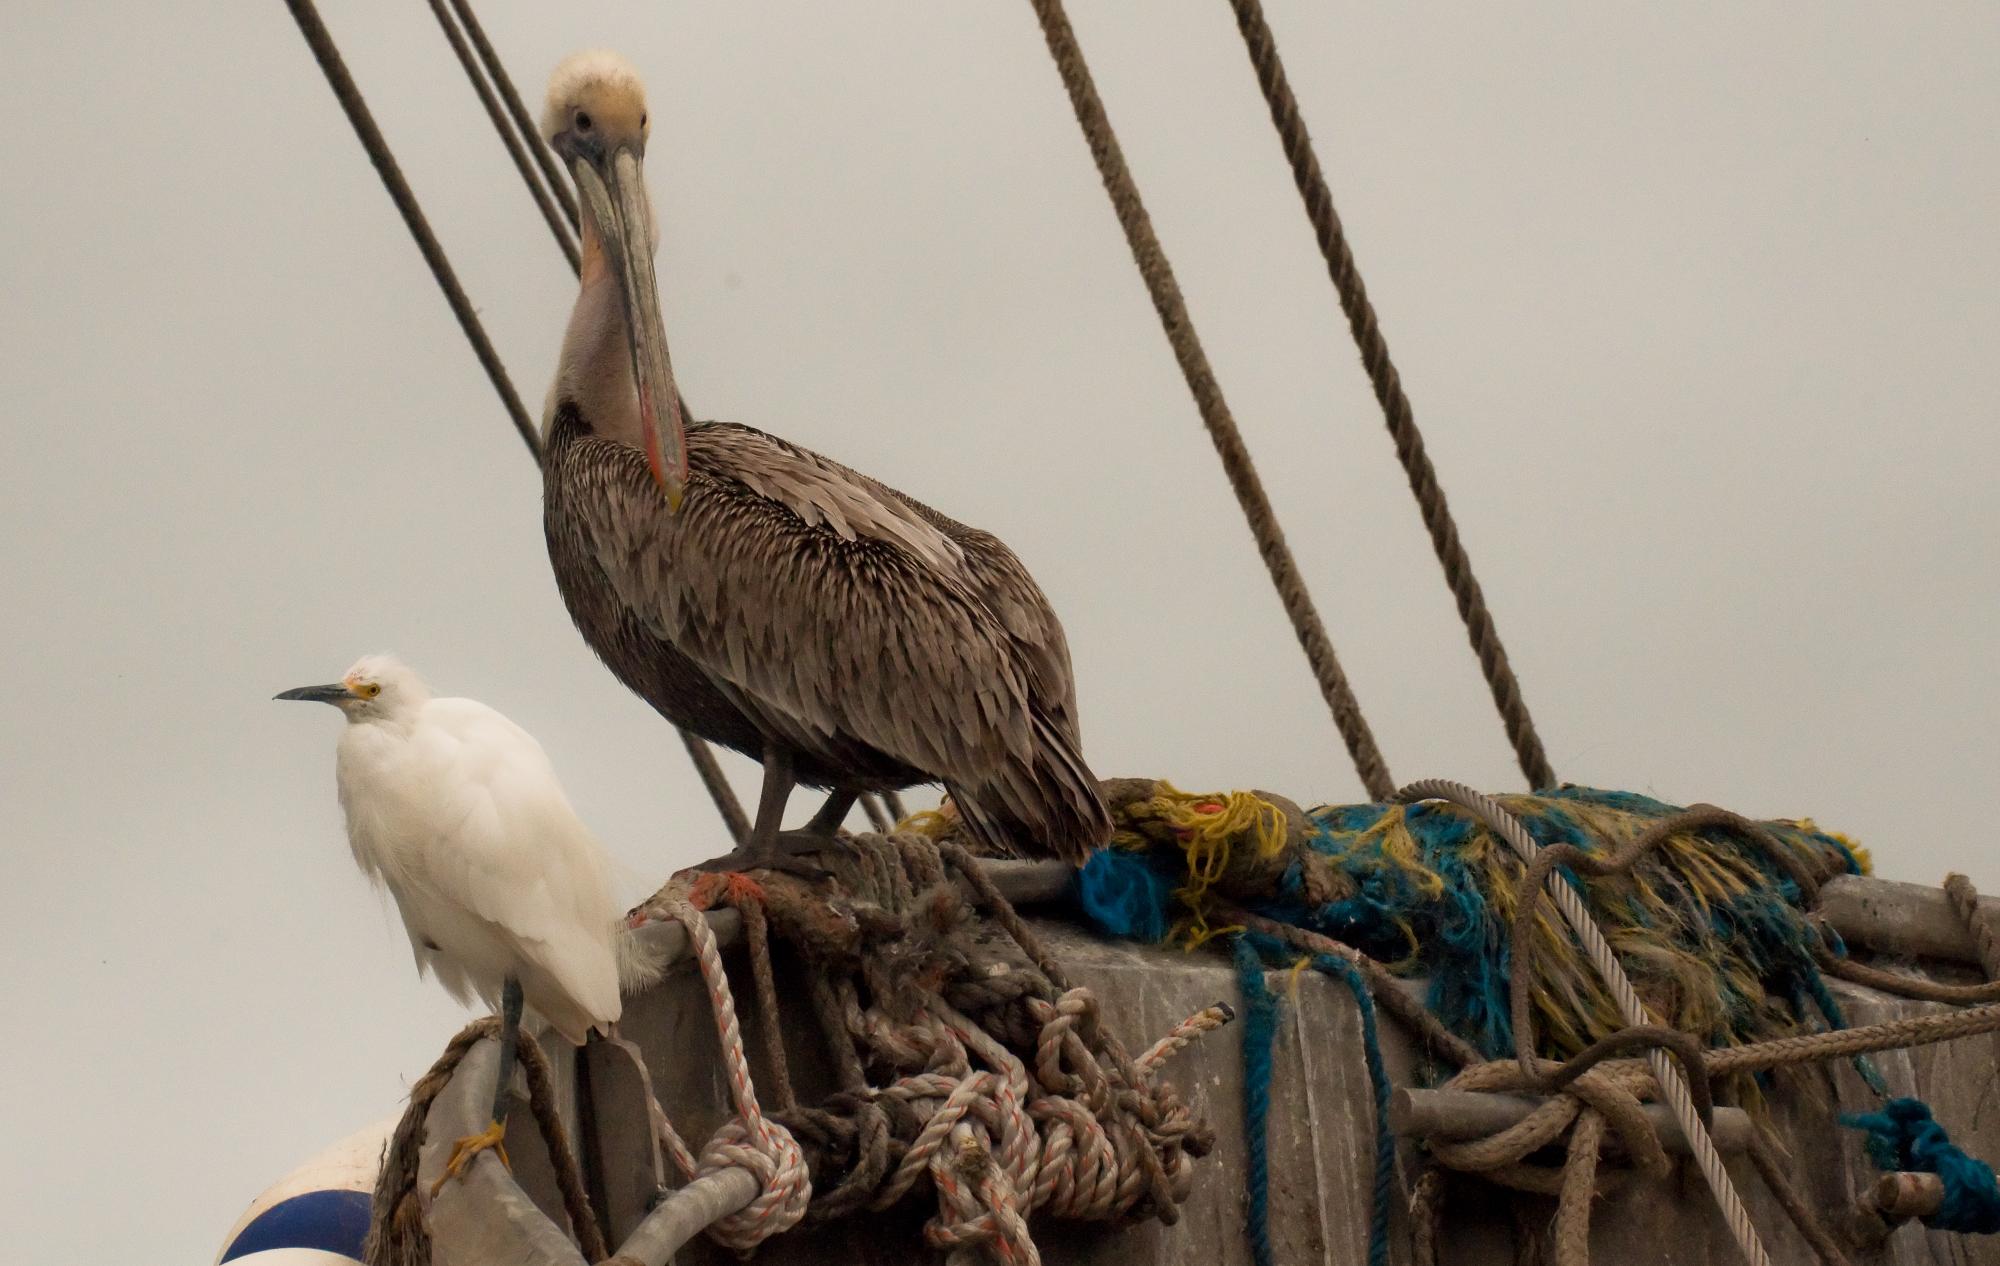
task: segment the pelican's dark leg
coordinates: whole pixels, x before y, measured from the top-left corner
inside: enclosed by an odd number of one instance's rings
[[[830,793],[822,806],[809,821],[803,831],[823,837],[832,837],[837,833],[858,798],[854,792],[836,788]]]
[[[786,871],[809,878],[823,877],[825,872],[795,860],[796,853],[817,851],[831,842],[832,827],[816,829],[832,804],[820,810],[806,831],[783,832],[782,819],[796,781],[793,770],[793,758],[789,750],[772,747],[764,755],[764,776],[757,815],[747,839],[739,848],[726,855],[698,864],[696,870],[722,872],[767,869]],[[846,816],[842,806],[840,816]]]
[[[786,857],[816,854],[838,845],[838,831],[857,799],[856,793],[836,787],[804,827],[778,833],[773,846],[775,856]],[[801,875],[807,872],[795,864],[788,868]]]
[[[483,1132],[458,1139],[446,1164],[445,1171],[433,1184],[432,1195],[436,1195],[446,1182],[460,1174],[479,1153],[490,1148],[496,1151],[503,1164],[510,1164],[503,1145],[506,1118],[511,1099],[512,1082],[517,1058],[520,1025],[524,1008],[524,994],[518,979],[510,977],[504,982],[501,1003],[500,1051],[496,1084],[488,1126]]]
[[[757,816],[742,851],[752,855],[768,855],[776,852],[778,836],[782,829],[782,819],[795,783],[791,753],[786,749],[774,748],[766,751],[764,758],[764,775]]]

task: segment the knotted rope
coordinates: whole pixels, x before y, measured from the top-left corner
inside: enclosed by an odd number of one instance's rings
[[[1660,1049],[1647,1051],[1648,1064],[1732,1233],[1750,1266],[1768,1266],[1769,1256],[1693,1102],[1686,1079]],[[1540,847],[1519,820],[1496,801],[1468,787],[1445,780],[1423,780],[1406,787],[1397,795],[1401,800],[1444,799],[1467,809],[1503,838],[1530,867],[1525,880],[1537,884],[1517,910],[1518,944],[1532,944],[1526,934],[1532,927],[1534,900],[1553,864],[1544,862],[1536,874]],[[1582,944],[1628,1026],[1651,1026],[1654,1022],[1577,890],[1565,883],[1554,890],[1556,908]],[[1515,992],[1516,1042],[1524,1072],[1532,1063],[1531,1035],[1518,1026],[1518,1018],[1529,1015],[1524,987]],[[1531,957],[1514,965],[1517,983],[1532,979]],[[1580,1213],[1572,1212],[1571,1225],[1580,1220],[1586,1235],[1583,1251],[1587,1260],[1587,1197]],[[1564,1185],[1565,1206],[1573,1198],[1567,1181]],[[1558,1235],[1558,1255],[1565,1253],[1565,1241]]]
[[[819,1021],[841,1089],[817,1104],[781,1113],[807,1153],[816,1180],[808,1217],[816,1221],[862,1210],[881,1211],[926,1192],[937,1202],[924,1239],[956,1261],[979,1255],[1021,1266],[1040,1261],[1026,1224],[1031,1214],[1102,1222],[1154,1217],[1171,1223],[1193,1186],[1193,1160],[1212,1147],[1213,1135],[1157,1072],[1175,1052],[1234,1017],[1221,1003],[1187,1017],[1135,1058],[1104,1022],[1093,991],[1068,983],[1057,960],[961,848],[914,836],[863,835],[838,857],[823,858],[835,877],[815,887],[781,874],[703,877],[686,890],[694,905],[728,905],[742,911],[748,948],[772,1043],[784,999],[765,985],[774,934],[803,958],[811,1013]]]
[[[1080,875],[1083,907],[1110,931],[1164,940],[1174,902],[1190,908],[1173,934],[1192,941],[1227,930],[1271,940],[1309,958],[1342,965],[1410,1028],[1435,1057],[1460,1069],[1448,1089],[1551,1096],[1521,1120],[1490,1138],[1428,1143],[1438,1169],[1413,1191],[1420,1261],[1436,1250],[1429,1221],[1447,1167],[1556,1200],[1549,1249],[1566,1266],[1586,1262],[1591,1203],[1633,1173],[1660,1175],[1669,1167],[1646,1103],[1667,1102],[1697,1158],[1704,1149],[1712,1080],[2000,1030],[2000,985],[1943,986],[1847,962],[1836,939],[1803,910],[1830,875],[1866,869],[1863,852],[1807,823],[1756,823],[1706,804],[1682,811],[1637,796],[1569,788],[1500,805],[1454,784],[1419,784],[1406,795],[1447,795],[1492,834],[1468,833],[1466,813],[1376,805],[1313,811],[1325,834],[1313,848],[1332,870],[1311,886],[1290,841],[1297,823],[1278,833],[1243,795],[1188,796],[1163,784],[1107,784],[1124,833]],[[1506,991],[1497,1032],[1510,1050],[1495,1060],[1397,987],[1387,966],[1317,930],[1382,927],[1461,939],[1449,952],[1497,957]],[[1546,902],[1581,907],[1585,881],[1616,917],[1620,945],[1648,967],[1660,1011],[1684,1025],[1707,1010],[1682,962],[1708,945],[1733,956],[1729,988],[1756,1002],[1746,987],[1788,992],[1795,1008],[1812,999],[1834,1029],[1801,1033],[1772,1010],[1742,1008],[1737,1023],[1696,1033],[1652,1023],[1621,969],[1603,972],[1611,1019],[1595,1013],[1571,961],[1618,965],[1587,911],[1571,939],[1549,920]],[[1818,970],[1906,994],[1990,1005],[1848,1029]],[[1822,1262],[1844,1266],[1844,1258],[1787,1179],[1771,1139],[1752,1141],[1750,1160]],[[1965,1190],[1984,1192],[1984,1173],[1946,1151],[1907,1109],[1910,1158],[1969,1176]],[[1955,878],[1947,886],[1977,949],[1983,928],[1969,884]],[[1254,1092],[1267,1039],[1246,1026],[1246,1084]],[[1251,1141],[1252,1258],[1261,1258],[1257,1162]],[[1615,1139],[1632,1164],[1614,1172],[1600,1166],[1603,1145]],[[1511,808],[1518,803],[1551,842],[1540,848]],[[1548,1046],[1572,1054],[1566,1062],[1537,1057],[1539,1027]],[[1493,858],[1492,840],[1521,856],[1511,870]],[[1645,931],[1658,926],[1687,941],[1670,948]],[[1561,1165],[1536,1164],[1537,1152],[1560,1145]],[[1245,979],[1245,999],[1263,998],[1259,958],[1258,984]],[[1261,1118],[1255,1097],[1245,1102],[1251,1130]],[[1287,802],[1270,800],[1269,809],[1293,817]]]
[[[1447,1088],[1540,1093],[1560,1092],[1521,1122],[1486,1140],[1429,1145],[1435,1161],[1519,1189],[1558,1196],[1553,1246],[1558,1266],[1581,1266],[1588,1261],[1589,1201],[1604,1188],[1596,1181],[1598,1152],[1610,1125],[1641,1172],[1664,1173],[1665,1159],[1639,1106],[1642,1100],[1673,1097],[1659,1071],[1670,1048],[1689,1073],[1691,1115],[1704,1117],[1708,1077],[1938,1041],[2000,1029],[2000,1005],[1949,1015],[1930,1015],[1823,1033],[1787,1036],[1721,1049],[1704,1050],[1687,1035],[1641,1023],[1607,1036],[1564,1064],[1533,1058],[1532,1008],[1527,1004],[1535,979],[1535,941],[1530,934],[1537,898],[1559,865],[1597,876],[1624,872],[1670,836],[1694,826],[1729,827],[1754,843],[1811,899],[1819,880],[1761,826],[1711,806],[1700,806],[1660,821],[1611,854],[1598,858],[1562,843],[1533,854],[1517,895],[1513,942],[1512,1010],[1519,1054],[1515,1060],[1474,1064],[1447,1083]],[[1786,1179],[1769,1140],[1759,1136],[1750,1152],[1760,1174],[1821,1260],[1831,1266],[1845,1266],[1845,1258]],[[1523,1164],[1528,1155],[1562,1137],[1570,1132],[1565,1164],[1552,1172]],[[1449,787],[1452,801],[1477,809],[1476,794],[1449,784],[1418,784],[1420,793]],[[1916,1108],[1905,1108],[1892,1124],[1863,1123],[1887,1137],[1918,1116]],[[1675,1113],[1698,1159],[1708,1134],[1688,1128],[1689,1113]],[[1631,1045],[1649,1046],[1647,1063],[1606,1058]],[[1975,898],[1962,881],[1953,899],[1963,911],[1972,909]],[[1970,1188],[1992,1179],[1974,1163],[1964,1167]],[[1480,815],[1503,834],[1500,807],[1492,804]],[[1565,884],[1555,890],[1558,903],[1576,890]],[[1957,1158],[1939,1148],[1945,1166],[1957,1165]],[[1924,984],[1892,976],[1892,983]]]
[[[657,895],[648,905],[662,916],[679,922],[687,933],[708,994],[726,1065],[727,1081],[737,1115],[712,1135],[697,1159],[663,1113],[659,1119],[661,1138],[678,1168],[688,1180],[725,1168],[745,1168],[759,1180],[761,1192],[748,1206],[710,1225],[707,1233],[720,1244],[745,1254],[769,1237],[795,1226],[804,1216],[813,1189],[802,1152],[790,1130],[762,1113],[751,1077],[731,991],[713,933],[706,920],[679,894],[669,889]]]

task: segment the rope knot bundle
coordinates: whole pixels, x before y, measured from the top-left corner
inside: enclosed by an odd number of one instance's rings
[[[1600,1146],[1608,1132],[1618,1138],[1637,1172],[1651,1179],[1665,1178],[1672,1168],[1661,1141],[1641,1108],[1644,1101],[1659,1099],[1659,1087],[1649,1069],[1636,1061],[1622,1061],[1582,1071],[1520,1122],[1485,1139],[1456,1143],[1432,1141],[1428,1149],[1435,1160],[1451,1169],[1473,1173],[1512,1189],[1559,1197],[1558,1236],[1567,1224],[1588,1230],[1588,1210],[1577,1205],[1611,1189],[1596,1172]],[[1446,1083],[1447,1089],[1510,1093],[1541,1093],[1548,1089],[1545,1075],[1526,1076],[1515,1062],[1495,1061],[1468,1068]],[[1559,1169],[1530,1164],[1529,1156],[1568,1136],[1568,1158]]]
[[[772,1072],[767,1087],[820,1181],[805,1215],[814,1222],[929,1195],[937,1205],[922,1234],[956,1261],[979,1257],[1020,1266],[1040,1261],[1026,1224],[1033,1212],[1087,1220],[1175,1219],[1193,1184],[1193,1162],[1213,1146],[1213,1132],[1158,1073],[1167,1058],[1234,1016],[1224,1005],[1190,1015],[1135,1059],[1105,1022],[1096,995],[1065,980],[1059,965],[958,844],[906,834],[857,836],[840,855],[823,858],[835,878],[815,886],[775,873],[752,885],[699,881],[699,897],[741,911]],[[778,995],[770,941],[773,935],[797,953],[842,1089],[811,1106],[799,1106],[783,1061],[779,1017],[790,1007]]]

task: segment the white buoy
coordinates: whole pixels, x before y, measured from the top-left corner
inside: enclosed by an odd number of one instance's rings
[[[317,1154],[256,1197],[224,1238],[215,1262],[255,1266],[351,1266],[362,1261],[362,1247],[369,1224],[371,1199],[384,1149],[399,1119],[393,1115],[352,1134]]]

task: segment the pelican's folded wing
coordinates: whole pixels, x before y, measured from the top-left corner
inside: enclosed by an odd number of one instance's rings
[[[880,497],[877,486],[826,460],[750,428],[708,424],[690,433],[691,475],[683,506],[671,513],[637,451],[594,438],[579,442],[573,459],[591,474],[574,487],[566,510],[583,524],[604,579],[636,617],[738,696],[817,735],[848,735],[938,778],[978,781],[1010,761],[1028,762],[1034,740],[1028,681],[1012,650],[1010,632],[967,580],[960,545],[898,498]]]

